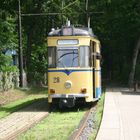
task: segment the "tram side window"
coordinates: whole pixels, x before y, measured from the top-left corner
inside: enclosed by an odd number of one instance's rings
[[[87,46],[81,46],[80,49],[80,67],[89,67],[90,66],[89,63],[89,47]]]
[[[48,67],[51,68],[55,68],[56,66],[56,48],[54,47],[49,47],[48,50]]]

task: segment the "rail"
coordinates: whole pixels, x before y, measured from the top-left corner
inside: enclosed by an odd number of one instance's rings
[[[97,102],[98,101],[94,102],[92,106],[85,114],[80,122],[79,126],[78,127],[72,134],[69,139],[70,140],[79,140],[80,138],[81,136],[82,138],[83,133],[85,133],[84,130],[85,129],[88,127],[92,127],[90,122],[93,118],[93,116],[95,113]],[[85,135],[87,134],[83,134]],[[87,135],[86,137],[88,137]]]

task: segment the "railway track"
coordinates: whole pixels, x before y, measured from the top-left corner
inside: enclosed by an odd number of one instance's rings
[[[0,140],[11,140],[15,139],[18,135],[32,127],[40,121],[45,118],[49,115],[49,113],[46,107],[47,105],[46,99],[42,99],[25,108],[14,113],[5,118],[0,120]]]
[[[91,132],[92,133],[93,131],[94,119],[96,108],[97,102],[93,103],[92,107],[86,112],[83,118],[80,122],[79,126],[78,127],[72,134],[69,139],[70,140],[87,140]]]
[[[12,140],[16,138],[17,136],[35,125],[40,121],[48,116],[49,114],[48,107],[47,109],[48,104],[46,100],[47,99],[43,99],[19,111],[12,114],[5,118],[0,120],[0,140]],[[69,139],[72,140],[86,140],[91,132],[92,132],[93,122],[94,124],[93,119],[95,114],[96,106],[97,103],[95,102],[92,106],[85,114],[78,127],[70,137]],[[57,109],[56,110],[57,112]]]

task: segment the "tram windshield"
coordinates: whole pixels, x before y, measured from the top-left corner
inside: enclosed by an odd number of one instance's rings
[[[57,67],[78,67],[79,66],[78,62],[79,64],[78,60],[79,60],[78,56],[79,58],[78,49],[79,48],[73,47],[68,47],[70,48],[66,47],[68,48],[59,48],[57,51]]]
[[[48,66],[49,68],[53,68],[60,67],[58,68],[74,67],[90,67],[90,51],[89,46],[82,46],[78,47],[49,47],[48,50]]]

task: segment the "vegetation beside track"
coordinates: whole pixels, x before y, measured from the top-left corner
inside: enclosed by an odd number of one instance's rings
[[[95,117],[94,122],[94,126],[93,133],[90,135],[89,140],[95,140],[96,137],[100,126],[103,114],[104,102],[105,97],[105,93],[103,93],[100,100],[99,101],[97,105],[97,108]]]
[[[24,90],[18,89],[2,93],[0,93],[0,100],[2,104],[2,100],[3,98],[3,103],[7,103],[3,105],[0,104],[0,118],[6,117],[8,115],[16,111],[33,103],[37,101],[42,98],[46,98],[47,96],[46,91],[48,90],[44,89],[38,88],[40,89],[31,88],[33,89],[28,89]]]
[[[45,119],[40,123],[36,125],[36,126],[20,136],[19,136],[18,140],[26,140],[35,139],[58,140],[67,140],[70,135],[77,127],[84,114],[86,110],[82,110],[77,112],[77,111],[74,110],[73,112],[72,110],[68,112],[54,112],[52,113]]]

